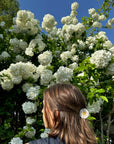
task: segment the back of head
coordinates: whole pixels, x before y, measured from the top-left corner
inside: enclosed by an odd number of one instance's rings
[[[46,106],[46,102],[49,106],[49,107],[53,114],[53,123],[54,123],[53,127],[50,126],[49,119],[49,115],[47,110],[46,107],[44,108],[45,112],[45,116],[48,123],[49,128],[51,128],[49,135],[50,136],[54,137],[59,136],[60,139],[65,141],[66,144],[92,144],[96,143],[96,138],[93,132],[88,123],[88,120],[80,117],[80,111],[82,108],[86,108],[86,104],[85,99],[80,90],[76,87],[70,84],[56,84],[45,90],[44,95],[44,101]],[[59,114],[58,116],[56,112],[60,113]]]

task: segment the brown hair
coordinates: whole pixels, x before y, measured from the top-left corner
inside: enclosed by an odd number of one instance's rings
[[[49,128],[51,127],[51,130],[49,134],[50,137],[59,137],[61,141],[64,140],[66,144],[95,144],[96,142],[96,137],[93,131],[88,123],[88,120],[86,119],[82,119],[79,114],[81,108],[86,108],[86,104],[85,99],[80,90],[76,87],[71,84],[57,84],[55,85],[54,85],[44,91],[44,104],[45,102],[44,111],[46,120]],[[53,123],[54,123],[53,127],[50,126],[48,109],[46,106],[46,102],[49,106],[49,107],[53,114]],[[56,115],[56,111],[60,112],[59,113],[59,119]]]

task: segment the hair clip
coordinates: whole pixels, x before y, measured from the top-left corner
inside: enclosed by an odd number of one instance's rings
[[[85,108],[82,108],[80,111],[80,117],[84,119],[87,119],[89,115],[89,111]]]

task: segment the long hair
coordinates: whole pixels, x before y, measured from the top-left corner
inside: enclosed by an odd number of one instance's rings
[[[50,87],[44,91],[44,104],[45,102],[44,111],[46,120],[48,124],[48,127],[52,129],[51,130],[49,134],[49,137],[59,137],[61,141],[64,140],[65,142],[65,144],[95,144],[96,142],[96,137],[94,133],[89,124],[87,119],[84,119],[80,117],[79,113],[82,108],[86,108],[86,102],[84,97],[79,89],[71,84],[57,84]],[[47,103],[49,107],[49,108],[53,114],[53,122],[54,124],[52,128],[50,125],[50,120],[49,122],[50,117],[48,109],[46,106]],[[59,116],[56,115],[56,111],[60,112],[59,113]]]

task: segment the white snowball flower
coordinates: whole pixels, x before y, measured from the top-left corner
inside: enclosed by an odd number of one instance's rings
[[[30,130],[25,133],[25,136],[28,138],[32,138],[34,135],[35,137],[36,131],[32,126],[30,129]],[[29,127],[25,126],[22,128],[28,130],[28,128]]]
[[[92,26],[96,28],[101,28],[102,27],[102,23],[101,23],[97,21],[95,21]]]
[[[27,117],[26,119],[26,123],[31,125],[37,120],[31,117]]]
[[[74,55],[72,58],[73,63],[74,62],[78,62],[79,58],[79,56],[78,55]]]
[[[31,114],[36,112],[37,110],[37,105],[34,103],[30,102],[26,102],[22,104],[22,108],[26,115],[27,114]]]
[[[73,70],[78,67],[78,64],[75,62],[71,64],[70,63],[69,68]]]
[[[91,113],[99,113],[99,112],[101,108],[102,103],[103,105],[103,100],[101,98],[98,100],[93,102],[92,105],[88,104],[87,107],[87,108],[90,114]]]
[[[40,91],[39,92],[40,86],[36,86],[34,87],[30,87],[27,92],[26,95],[28,99],[32,100],[36,100],[37,97]]]
[[[33,50],[33,48],[28,47],[27,49],[26,47],[25,54],[32,57],[34,55]]]
[[[27,83],[23,84],[22,88],[23,92],[27,92],[28,90],[28,88],[29,90],[31,86],[32,88],[32,84],[30,83]]]
[[[92,18],[96,19],[97,20],[99,16],[96,12],[93,14],[92,13]]]
[[[52,61],[52,52],[50,51],[45,51],[44,53],[39,55],[38,57],[38,61],[39,61],[41,65],[47,65],[51,63]]]
[[[73,74],[73,70],[63,66],[59,67],[59,69],[57,71],[54,75],[55,79],[56,77],[56,82],[69,82],[72,78]]]
[[[106,20],[106,16],[102,14],[103,15],[99,15],[98,20],[101,21],[105,21]]]
[[[8,143],[11,144],[23,144],[23,140],[20,139],[20,137],[18,137],[11,139],[12,140]]]
[[[12,82],[15,84],[20,84],[22,80],[22,76],[20,75],[18,76],[14,77],[16,76],[12,76]]]
[[[16,55],[16,62],[18,62],[23,61],[21,62],[25,61],[24,57],[20,55]]]
[[[79,45],[78,46],[80,50],[83,50],[85,47],[85,43],[81,40],[78,39],[77,41]]]
[[[113,45],[111,41],[108,40],[103,43],[103,47],[106,48],[110,49]]]
[[[72,11],[76,11],[78,9],[79,5],[77,2],[75,2],[71,4],[71,7]]]
[[[114,55],[114,46],[109,49],[109,50],[112,54],[113,57]]]
[[[53,78],[52,71],[47,69],[45,69],[41,74],[40,81],[41,85],[47,86],[52,79]]]
[[[69,51],[64,51],[66,52],[62,52],[60,56],[63,62],[64,61],[65,62],[69,59],[71,59],[72,55],[73,54]]]
[[[5,58],[9,58],[11,56],[7,53],[9,52],[3,51],[1,54],[2,57]]]
[[[53,27],[58,23],[54,21],[56,20],[55,19],[54,16],[50,15],[51,14],[46,14],[43,18],[42,27],[45,31],[49,32],[52,31]]]
[[[95,52],[94,52],[91,57],[90,60],[91,63],[96,65],[96,67],[101,69],[107,66],[109,62],[111,59],[111,53],[109,51],[103,50],[99,50]]]
[[[94,8],[92,8],[88,10],[88,13],[91,15],[95,13],[96,12]]]
[[[4,27],[5,26],[5,22],[3,20],[0,24],[1,27]]]
[[[108,75],[114,75],[114,63],[112,63],[110,64],[109,65],[107,68],[106,73]]]

